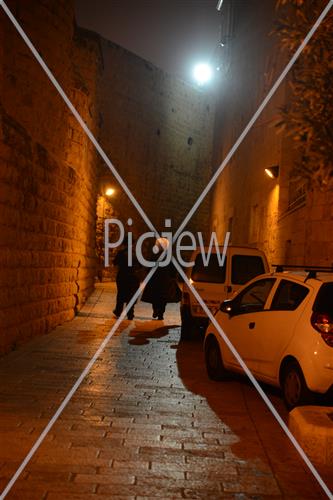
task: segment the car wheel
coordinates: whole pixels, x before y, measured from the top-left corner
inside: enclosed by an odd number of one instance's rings
[[[212,334],[211,336],[207,337],[204,348],[205,352],[205,358],[206,366],[208,377],[212,380],[218,381],[222,380],[226,378],[227,372],[224,366],[219,345],[218,342]]]
[[[297,362],[291,362],[286,365],[283,371],[282,382],[282,388],[284,400],[288,410],[292,410],[294,407],[310,404],[313,400],[313,393],[309,390],[307,386],[301,369]]]
[[[187,307],[181,309],[181,333],[180,338],[185,341],[193,339],[194,335],[193,334],[195,329],[193,319],[190,311]]]

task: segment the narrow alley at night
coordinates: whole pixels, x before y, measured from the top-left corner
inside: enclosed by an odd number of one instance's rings
[[[333,498],[333,187],[332,88],[333,0],[115,0],[0,0],[0,500],[91,500],[107,498],[137,500],[163,498],[259,500],[267,498],[308,499]]]

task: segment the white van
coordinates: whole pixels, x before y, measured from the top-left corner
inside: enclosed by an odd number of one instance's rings
[[[203,299],[213,314],[218,310],[220,303],[229,298],[244,284],[258,275],[269,272],[269,267],[265,254],[261,251],[255,248],[232,246],[228,246],[223,267],[221,266],[216,252],[216,248],[213,248],[209,260],[208,266],[204,264],[205,259],[202,255],[202,249],[198,248],[193,252],[190,260],[194,263],[193,267],[189,268],[188,276],[192,284]],[[199,334],[204,333],[208,323],[208,318],[200,305],[191,292],[188,286],[184,282],[183,286],[181,304],[181,340],[188,340]],[[220,247],[220,255],[222,257],[223,247]],[[206,257],[209,249],[205,247]]]

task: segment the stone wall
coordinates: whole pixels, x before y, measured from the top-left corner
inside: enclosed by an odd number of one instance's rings
[[[278,133],[275,125],[278,121],[279,109],[288,99],[288,83],[285,81],[265,109],[220,177],[215,187],[211,225],[222,237],[227,230],[231,230],[232,243],[256,246],[265,250],[271,263],[331,265],[333,261],[333,206],[332,193],[321,193],[304,187],[302,179],[292,181],[290,174],[295,154],[292,138],[288,138],[282,133]],[[221,91],[215,130],[214,163],[217,167],[230,149],[264,98],[287,61],[279,48],[277,41],[271,34],[277,15],[275,0],[244,2],[226,0],[223,8],[233,5],[235,16],[234,32],[230,44],[230,68],[220,85]],[[279,177],[271,180],[264,172],[264,168],[279,165]]]
[[[0,16],[0,31],[3,37],[1,47],[4,55],[1,59],[0,190],[0,353],[10,349],[34,335],[47,332],[58,324],[71,318],[92,290],[95,272],[95,218],[96,180],[95,154],[58,94],[1,9]],[[39,0],[34,2],[10,1],[8,5],[88,124],[93,127],[95,119],[90,107],[93,95],[81,87],[72,63],[74,26],[73,2]]]
[[[128,186],[158,230],[164,229],[164,219],[172,218],[172,229],[176,230],[194,203],[212,174],[211,158],[214,106],[211,98],[184,82],[172,77],[149,63],[111,42],[101,39],[101,48],[103,56],[103,67],[99,90],[101,123],[100,134],[101,144]],[[124,220],[130,217],[134,220],[133,229],[138,234],[147,229],[126,195],[117,188],[114,199],[115,210]],[[209,225],[209,214],[210,204],[208,198],[190,223],[190,228],[207,232]]]
[[[76,65],[80,70],[85,86],[95,89],[96,99],[94,105],[97,109],[98,125],[96,136],[102,148],[128,187],[158,231],[163,231],[165,219],[172,219],[172,230],[176,230],[212,175],[211,160],[215,107],[213,98],[188,84],[167,74],[134,54],[88,30],[77,28],[75,37]],[[117,217],[124,223],[126,229],[133,231],[135,238],[148,229],[129,198],[104,162],[99,157],[99,194],[98,227],[103,217],[100,208],[107,206],[108,216]],[[210,198],[208,196],[190,222],[187,228],[209,234]],[[100,62],[97,80],[91,80],[89,68],[97,58]],[[106,187],[113,187],[115,192],[112,198],[105,199],[104,192]],[[113,278],[115,270],[111,268],[104,276]],[[131,226],[127,225],[128,218],[134,222]]]

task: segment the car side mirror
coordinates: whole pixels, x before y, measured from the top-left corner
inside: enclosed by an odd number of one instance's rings
[[[230,300],[225,300],[225,301],[221,303],[220,308],[219,308],[221,312],[228,313],[226,314],[232,315],[233,309],[232,305],[232,301]]]

